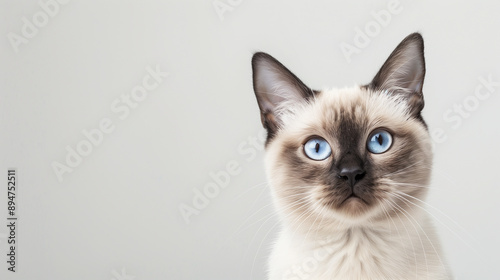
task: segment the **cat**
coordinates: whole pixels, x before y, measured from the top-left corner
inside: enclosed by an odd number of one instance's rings
[[[272,196],[282,227],[269,259],[268,278],[272,280],[318,279],[452,279],[442,254],[438,238],[424,206],[430,178],[432,161],[431,140],[426,124],[421,114],[424,104],[422,89],[426,70],[425,66],[423,38],[418,32],[406,37],[395,49],[369,84],[350,88],[317,91],[310,88],[272,56],[262,52],[255,53],[252,58],[253,84],[263,126],[267,131],[265,165]]]

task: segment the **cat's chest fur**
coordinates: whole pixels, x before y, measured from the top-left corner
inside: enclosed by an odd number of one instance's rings
[[[344,280],[355,279],[446,279],[446,273],[442,268],[431,265],[440,262],[437,252],[432,253],[431,237],[425,235],[421,232],[406,232],[402,229],[393,228],[389,230],[364,228],[357,227],[336,232],[329,235],[304,237],[285,230],[281,234],[275,246],[270,262],[269,280],[324,279],[340,279]]]
[[[314,90],[307,86],[276,59],[266,53],[256,53],[252,59],[254,89],[260,111],[261,120],[268,133],[266,143],[266,170],[276,209],[280,214],[284,229],[273,250],[269,266],[270,280],[287,279],[340,279],[344,280],[395,279],[451,279],[442,256],[439,243],[424,207],[430,184],[432,165],[432,140],[427,126],[421,115],[424,105],[423,84],[426,71],[423,40],[420,34],[414,33],[406,37],[389,56],[371,82],[367,85],[341,89]]]

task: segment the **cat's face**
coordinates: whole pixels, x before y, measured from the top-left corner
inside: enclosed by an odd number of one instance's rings
[[[320,226],[330,221],[350,225],[385,220],[396,213],[409,213],[417,201],[425,197],[432,159],[430,138],[425,124],[420,115],[423,105],[423,96],[421,90],[425,73],[422,37],[418,34],[412,34],[405,39],[391,55],[374,79],[369,85],[349,89],[316,91],[311,90],[274,58],[262,53],[256,54],[253,59],[254,85],[264,127],[268,130],[266,158],[267,172],[277,206],[282,215],[293,225]]]
[[[431,166],[430,140],[426,128],[420,120],[408,116],[404,107],[396,100],[380,93],[360,88],[319,92],[315,99],[295,112],[294,118],[290,117],[285,125],[268,144],[266,159],[267,169],[275,197],[282,208],[290,207],[284,214],[295,211],[292,215],[301,215],[305,219],[310,211],[316,211],[309,218],[316,219],[316,215],[333,215],[338,219],[344,219],[348,222],[357,222],[395,207],[407,208],[416,201],[407,197],[407,195],[422,199],[425,193]],[[406,205],[405,198],[412,202]]]

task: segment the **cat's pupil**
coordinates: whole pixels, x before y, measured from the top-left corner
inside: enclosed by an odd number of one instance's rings
[[[318,153],[320,148],[320,144],[318,143],[316,143],[315,148],[316,153]]]
[[[376,140],[381,146],[383,144],[383,140],[381,136],[382,135],[378,135],[377,137],[376,135]]]

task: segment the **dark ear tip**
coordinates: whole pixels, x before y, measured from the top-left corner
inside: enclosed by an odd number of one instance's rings
[[[422,35],[418,32],[414,32],[407,36],[408,37],[416,40],[423,41],[423,39]]]
[[[424,44],[424,41],[422,35],[418,32],[416,32],[409,35],[404,39],[402,43],[410,43],[414,42],[418,43],[423,49]]]
[[[256,52],[252,57],[252,63],[253,65],[259,61],[268,59],[272,59],[272,57],[268,54],[264,52]]]

